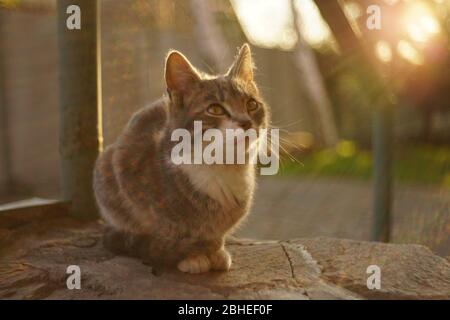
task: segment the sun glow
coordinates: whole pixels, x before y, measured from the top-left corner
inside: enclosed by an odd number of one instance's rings
[[[423,64],[424,60],[423,56],[410,42],[405,40],[402,40],[398,42],[397,46],[397,50],[400,56],[401,56],[406,60],[413,64],[418,65],[419,65]]]
[[[316,47],[320,46],[326,43],[333,43],[333,37],[330,29],[321,16],[319,11],[317,7],[312,0],[295,0],[295,6],[299,14],[299,28],[302,34],[305,39],[311,46]]]
[[[295,45],[297,41],[297,36],[294,27],[291,6],[289,0],[268,0],[264,1],[258,0],[231,0],[232,7],[236,13],[245,34],[251,43],[258,46],[270,48],[278,47],[285,50],[292,49]]]
[[[270,48],[279,48],[285,50],[292,50],[298,41],[297,32],[294,25],[294,19],[292,7],[290,0],[231,0],[232,6],[237,15],[246,36],[252,44],[263,47]],[[332,39],[331,31],[323,20],[317,8],[312,0],[296,0],[294,8],[298,14],[298,28],[307,43],[313,46],[318,46]]]
[[[384,62],[388,62],[392,60],[392,55],[396,53],[405,60],[414,65],[423,65],[425,61],[425,49],[431,45],[438,38],[436,37],[442,30],[438,19],[430,4],[422,0],[404,0],[400,7],[401,8],[396,23],[398,30],[394,33],[398,34],[397,43],[396,47],[392,48],[388,44],[383,41],[379,41],[375,46],[375,52],[377,57]],[[395,3],[400,5],[400,1],[395,1]]]
[[[429,41],[431,37],[439,33],[441,30],[440,26],[437,20],[428,6],[422,2],[415,1],[411,1],[408,5],[406,9],[402,19],[402,23],[408,35],[412,40],[416,42],[423,43]]]
[[[385,41],[378,41],[375,46],[375,48],[376,56],[383,62],[390,62],[392,59],[392,51],[390,45]]]

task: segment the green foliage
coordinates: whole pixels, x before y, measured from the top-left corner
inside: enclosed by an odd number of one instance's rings
[[[367,180],[371,178],[372,170],[372,156],[371,151],[358,149],[354,142],[346,140],[340,142],[336,148],[317,151],[298,156],[299,163],[294,162],[287,160],[282,161],[279,175],[306,175],[319,176],[352,177]],[[439,147],[427,145],[407,145],[400,147],[396,147],[394,151],[394,158],[393,169],[395,181],[401,182],[423,184],[430,184],[450,188],[450,147]]]

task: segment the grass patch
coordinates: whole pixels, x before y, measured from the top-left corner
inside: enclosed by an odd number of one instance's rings
[[[305,175],[320,176],[349,177],[357,178],[367,180],[371,178],[372,172],[372,153],[368,150],[361,150],[352,141],[341,141],[335,148],[316,151],[305,154],[301,154],[296,156],[300,163],[292,162],[287,159],[282,161],[280,168],[279,174],[285,176]],[[394,150],[393,171],[395,180],[401,182],[423,184],[430,184],[450,188],[450,147],[443,146],[417,145],[407,145],[403,146],[396,146]]]

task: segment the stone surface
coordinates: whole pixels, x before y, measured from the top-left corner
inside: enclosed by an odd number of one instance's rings
[[[230,272],[212,272],[200,275],[187,275],[175,270],[156,270],[136,259],[114,255],[103,249],[101,242],[102,225],[98,223],[83,224],[65,219],[54,219],[50,222],[24,225],[0,232],[4,236],[0,252],[0,298],[37,299],[115,299],[123,298],[138,299],[367,299],[450,299],[450,262],[435,255],[425,247],[416,245],[395,245],[326,238],[300,239],[288,241],[262,241],[229,239],[227,246],[233,256],[234,263]],[[366,268],[372,264],[379,265],[382,273],[380,290],[369,290],[366,286]],[[81,290],[68,290],[66,286],[66,268],[73,264],[81,267]]]
[[[317,236],[367,241],[370,239],[371,229],[373,225],[372,208],[373,185],[368,181],[363,181],[341,177],[330,178],[318,177],[280,177],[260,176],[258,180],[258,186],[255,196],[255,202],[247,222],[238,232],[237,236],[246,238],[259,239],[276,239],[287,240],[300,237],[308,238]],[[443,257],[450,256],[450,190],[433,186],[395,184],[393,187],[391,237],[391,243],[408,244],[414,243],[427,246],[434,252]]]

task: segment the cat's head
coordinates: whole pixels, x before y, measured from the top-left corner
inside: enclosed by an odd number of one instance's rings
[[[222,131],[226,129],[254,129],[267,128],[269,121],[269,111],[260,94],[254,81],[253,74],[254,67],[250,48],[248,44],[244,44],[226,74],[214,76],[208,75],[197,70],[184,55],[177,51],[172,51],[167,55],[165,70],[165,78],[171,105],[170,115],[171,125],[175,128],[184,128],[192,132],[195,121],[202,121],[203,130],[216,128]]]

